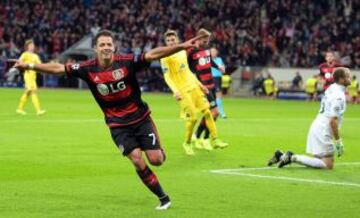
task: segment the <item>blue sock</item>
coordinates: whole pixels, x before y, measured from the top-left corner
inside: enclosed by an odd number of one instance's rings
[[[222,99],[218,97],[217,96],[216,101],[220,115],[223,117],[226,116],[224,111],[222,103]]]

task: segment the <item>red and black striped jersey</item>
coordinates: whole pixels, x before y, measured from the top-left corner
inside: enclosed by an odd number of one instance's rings
[[[333,77],[334,68],[341,67],[343,66],[335,62],[331,64],[325,62],[319,65],[320,75],[325,81],[323,88],[325,90],[334,82]]]
[[[192,48],[187,50],[188,62],[191,71],[196,75],[200,82],[210,90],[215,88],[215,83],[211,72],[211,68],[213,63],[212,58],[211,60],[210,50],[206,50],[197,48]]]
[[[69,64],[65,67],[67,75],[79,78],[86,82],[94,97],[104,114],[106,123],[110,127],[125,126],[137,123],[145,118],[151,113],[146,103],[142,101],[140,88],[135,75],[136,72],[142,69],[150,66],[150,62],[145,61],[144,55],[136,55],[130,54],[128,55],[115,55],[111,66],[105,68],[100,65],[97,59],[94,59],[80,63]]]

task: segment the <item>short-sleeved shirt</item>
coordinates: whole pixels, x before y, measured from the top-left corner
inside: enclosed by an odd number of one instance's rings
[[[330,118],[337,117],[339,120],[339,125],[341,124],[342,118],[343,115],[346,109],[346,104],[345,89],[347,89],[343,86],[335,83],[331,85],[330,85],[328,89],[327,89],[323,98],[322,97],[318,118],[324,121],[325,122],[329,123],[330,119]]]
[[[39,64],[42,62],[37,54],[32,52],[26,51],[27,52],[23,52],[19,58],[22,62],[29,64]],[[36,78],[36,71],[29,69],[27,71],[26,69],[24,73],[25,77],[30,77],[34,79]]]
[[[194,88],[198,86],[196,80],[197,80],[189,68],[186,51],[182,50],[174,54],[161,59],[160,61],[163,73],[165,74],[168,73],[169,77],[172,81],[176,87],[177,90],[184,92]]]
[[[211,71],[212,64],[214,63],[211,58],[210,52],[211,51],[207,49],[207,50],[196,48],[192,48],[187,50],[188,60],[189,66],[191,71],[196,75],[200,82],[210,90],[215,88],[215,84]]]
[[[142,100],[140,88],[135,74],[142,69],[147,67],[151,64],[145,60],[143,55],[138,55],[130,54],[128,55],[115,55],[112,65],[106,68],[104,68],[99,64],[98,59],[94,59],[80,63],[66,65],[66,71],[67,75],[79,78],[86,82],[94,97],[104,114],[106,122],[109,127],[115,127],[131,125],[139,122],[144,119],[151,113],[146,103]]]

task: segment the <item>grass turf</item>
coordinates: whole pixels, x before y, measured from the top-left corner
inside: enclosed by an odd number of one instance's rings
[[[196,151],[196,157],[185,156],[181,147],[184,133],[184,122],[178,118],[179,109],[174,99],[169,95],[144,94],[144,98],[149,104],[167,154],[167,160],[161,168],[152,167],[158,176],[163,187],[171,197],[173,205],[170,210],[161,212],[153,210],[158,201],[141,183],[129,161],[121,156],[112,141],[109,131],[103,121],[102,113],[88,91],[68,90],[39,90],[39,96],[43,107],[47,110],[47,114],[37,118],[29,100],[26,109],[29,115],[21,116],[14,114],[22,89],[0,89],[0,217],[163,217],[269,217],[357,217],[360,202],[360,165],[337,166],[333,171],[324,171],[293,167],[279,170],[252,170],[245,172],[262,177],[213,174],[208,170],[231,168],[264,167],[268,159],[276,148],[304,153],[307,131],[319,108],[319,103],[313,103],[294,101],[277,101],[254,99],[225,99],[224,104],[228,119],[220,119],[217,125],[222,139],[231,144],[226,150]],[[346,152],[344,156],[336,160],[337,163],[360,161],[359,135],[360,105],[348,105],[341,133],[344,140]],[[318,180],[324,180],[324,184],[306,182],[271,179],[265,176]],[[333,185],[325,182],[351,183],[359,186]]]

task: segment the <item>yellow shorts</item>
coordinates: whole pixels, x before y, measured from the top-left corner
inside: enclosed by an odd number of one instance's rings
[[[182,97],[182,99],[180,102],[181,109],[180,113],[180,117],[186,119],[196,119],[196,115],[198,111],[202,111],[210,108],[210,105],[204,94],[200,89],[201,88],[197,87],[190,90],[181,93]]]
[[[37,90],[36,76],[34,79],[34,77],[30,77],[24,76],[25,88],[27,90]]]

